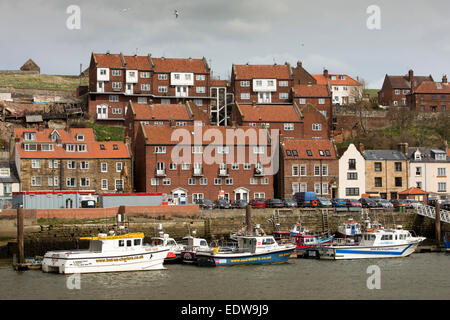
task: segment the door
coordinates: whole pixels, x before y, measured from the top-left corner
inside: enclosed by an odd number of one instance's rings
[[[133,94],[133,84],[129,83],[127,83],[126,86],[126,94]]]
[[[97,119],[107,119],[108,117],[108,113],[107,115],[108,110],[108,106],[102,105],[98,106],[97,107]]]
[[[258,97],[258,103],[271,103],[271,93],[269,92],[259,92]]]

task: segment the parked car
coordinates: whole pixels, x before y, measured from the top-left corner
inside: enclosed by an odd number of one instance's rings
[[[417,205],[418,201],[410,199],[404,199],[404,200],[406,204],[406,208],[408,209],[412,209],[416,207],[417,207]]]
[[[346,203],[345,199],[333,199],[331,200],[333,207],[346,207]]]
[[[317,206],[324,208],[329,208],[327,207],[331,208],[333,206],[331,200],[327,198],[319,197],[317,199],[319,203],[319,205]]]
[[[386,199],[376,198],[378,199],[374,199],[379,205],[381,207],[387,209],[392,209],[394,208],[393,204]]]
[[[248,204],[249,203],[245,200],[237,200],[232,203],[232,208],[246,208]]]
[[[297,207],[297,201],[295,199],[291,198],[284,198],[283,201],[284,207],[288,207],[286,208],[293,207]]]
[[[224,199],[218,199],[214,201],[214,207],[218,209],[231,209],[231,204],[228,200]]]
[[[250,204],[252,208],[265,208],[266,206],[266,204],[265,199],[254,199],[250,201],[249,206]]]
[[[318,203],[317,196],[315,192],[299,192],[295,193],[294,198],[296,199],[298,207],[317,207]]]
[[[412,208],[417,210],[420,206],[421,207],[425,205],[421,202],[416,200],[408,200],[409,204],[410,202],[411,208]],[[441,208],[443,208],[443,204],[441,204]]]
[[[359,199],[359,201],[361,204],[363,208],[376,208],[380,207],[377,202],[373,199],[369,198],[363,198]]]
[[[361,202],[359,200],[353,199],[345,199],[346,205],[346,206],[350,208],[351,207],[357,207],[361,208],[362,206]]]
[[[280,208],[284,207],[283,201],[279,199],[273,198],[271,199],[266,200],[266,208]]]
[[[392,199],[389,201],[393,204],[394,208],[397,208],[402,206],[406,208],[411,208],[411,204],[404,199]]]
[[[196,204],[198,204],[201,210],[202,209],[214,209],[214,204],[211,200],[207,199],[197,199],[196,202]]]

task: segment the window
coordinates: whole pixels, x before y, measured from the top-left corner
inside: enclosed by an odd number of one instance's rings
[[[348,170],[356,170],[356,159],[349,159],[348,163],[349,167],[348,165]]]
[[[118,241],[119,247],[124,247],[125,243],[124,240],[120,240]]]
[[[36,140],[36,133],[30,132],[24,132],[23,135],[24,140],[27,141],[32,141]]]
[[[299,192],[299,183],[292,183],[292,194],[294,194],[298,192]]]
[[[402,178],[400,177],[395,177],[395,186],[398,187],[402,187]]]
[[[158,146],[154,148],[154,153],[163,154],[167,153],[166,152],[166,147],[164,146]]]
[[[86,144],[79,144],[78,147],[78,151],[81,152],[85,152],[87,151]]]
[[[400,94],[400,90],[399,89],[395,89],[395,94],[398,95]]]
[[[228,185],[233,185],[233,178],[226,178],[225,180],[225,184]]]
[[[319,154],[320,156],[324,156],[324,154],[323,150],[319,150]]]
[[[24,150],[27,151],[37,151],[37,144],[24,144]]]
[[[176,170],[177,168],[177,164],[175,163],[169,163],[169,170]]]
[[[199,181],[200,179],[199,183],[200,181],[200,185],[207,185],[207,183],[208,179],[206,178],[200,178]]]
[[[167,93],[168,91],[168,87],[166,86],[158,86],[158,92],[161,93]]]
[[[374,168],[375,172],[381,172],[382,170],[382,163],[380,162],[375,162],[374,164]]]
[[[240,86],[243,87],[250,87],[250,81],[240,81]]]
[[[322,186],[322,194],[326,194],[327,196],[328,192],[328,183],[323,183]]]
[[[263,177],[265,178],[261,178],[261,184],[269,184],[269,178],[267,177]]]
[[[10,195],[12,192],[12,184],[10,183],[3,183],[3,189],[4,195]]]
[[[109,102],[119,102],[119,99],[118,95],[109,95]]]
[[[444,183],[439,182],[441,183],[438,183],[438,192],[446,192],[446,185],[445,181]]]
[[[299,166],[297,165],[293,165],[292,168],[292,176],[298,176],[299,174]]]
[[[279,99],[284,100],[289,99],[289,94],[287,93],[280,93],[279,95]]]
[[[121,70],[113,70],[115,69],[111,70],[112,76],[121,76]],[[105,70],[100,70],[103,71]]]
[[[308,156],[312,156],[312,154],[311,150],[306,150]]]
[[[359,194],[359,188],[346,188],[346,196],[359,196],[360,192]]]
[[[8,168],[0,168],[0,176],[3,177],[9,177],[10,175],[10,169]]]
[[[147,104],[147,98],[145,97],[138,97],[138,104]]]
[[[322,165],[322,176],[328,176],[328,165]]]
[[[285,123],[284,126],[284,130],[287,131],[293,131],[294,129],[294,123]]]
[[[196,93],[205,93],[205,87],[203,86],[199,86],[201,87],[196,87]]]
[[[241,93],[241,100],[249,100],[250,98],[250,93]]]
[[[303,104],[301,105],[306,104],[306,99],[304,98],[300,98],[299,100],[299,104]]]
[[[188,163],[182,163],[182,170],[189,170],[190,168],[190,164]]]
[[[101,172],[105,172],[103,173],[107,172],[107,164],[106,162],[102,162],[101,165]]]
[[[254,199],[265,199],[265,193],[260,192],[258,193],[254,193]]]
[[[87,170],[85,169],[89,169],[89,162],[87,161],[81,161],[80,164],[80,169]]]
[[[156,186],[159,185],[159,179],[157,178],[151,178],[151,184],[152,186]]]
[[[168,75],[166,74],[158,74],[158,80],[167,80],[168,79]]]
[[[69,187],[76,187],[76,179],[74,178],[66,178],[66,186]]]
[[[188,185],[195,185],[196,183],[196,178],[188,178]]]
[[[356,180],[358,179],[358,175],[357,172],[348,172],[347,175],[347,180]]]
[[[438,168],[438,176],[441,177],[445,177],[446,175],[446,168]]]
[[[76,169],[76,162],[71,160],[70,159],[67,163],[67,168],[70,169]]]
[[[122,109],[120,108],[112,108],[112,114],[122,114]]]
[[[315,124],[312,124],[312,130],[315,131],[321,131],[322,129],[322,125],[317,123],[313,123]]]
[[[316,194],[320,194],[322,193],[321,190],[321,184],[319,183],[315,183],[314,186],[314,191]]]
[[[250,178],[250,184],[252,185],[256,185],[258,181],[258,179],[256,178]]]
[[[116,172],[121,172],[123,168],[123,163],[121,162],[116,162]]]
[[[90,179],[88,178],[80,178],[80,187],[89,187],[90,185]]]
[[[31,164],[31,168],[38,169],[41,167],[40,162],[40,160],[32,160]]]
[[[31,179],[31,186],[41,186],[41,177],[32,176]]]
[[[192,153],[195,154],[202,154],[203,152],[203,146],[193,146],[192,149]]]
[[[237,163],[232,163],[231,167],[232,169],[233,170],[239,170],[239,164]]]
[[[322,104],[321,105],[325,104],[325,99],[323,98],[319,98],[318,100],[318,104]]]
[[[115,190],[118,191],[123,191],[124,184],[124,180],[122,179],[115,179]]]
[[[196,80],[199,81],[204,81],[206,79],[205,75],[196,75]]]
[[[101,189],[104,190],[108,190],[108,179],[102,179],[101,182]]]
[[[422,188],[422,182],[416,182],[416,187],[420,189]]]
[[[221,185],[222,183],[222,179],[220,178],[214,178],[214,185]]]
[[[264,150],[265,150],[264,146],[258,146],[253,148],[253,153],[256,154],[264,154]]]
[[[121,89],[122,87],[122,83],[120,82],[112,82],[112,88],[115,89]]]
[[[288,81],[279,81],[278,84],[279,82],[279,87],[288,87]]]
[[[306,165],[300,165],[300,176],[306,176],[307,174]]]
[[[400,162],[395,162],[395,171],[400,172],[402,171],[402,163]]]
[[[229,154],[229,147],[227,146],[218,146],[217,149],[217,153],[220,154]]]
[[[417,176],[421,176],[422,171],[422,167],[416,167],[416,171],[415,175]]]
[[[69,152],[75,152],[76,149],[76,145],[72,144],[66,144],[66,151]]]
[[[171,179],[169,178],[165,178],[162,180],[162,184],[165,185],[171,185]]]
[[[244,163],[244,170],[251,170],[251,164],[249,163]]]
[[[144,91],[150,91],[150,84],[141,84],[141,90]]]
[[[375,183],[375,187],[382,187],[382,178],[380,177],[375,177],[374,181]]]
[[[140,77],[143,78],[150,78],[150,72],[140,72]]]

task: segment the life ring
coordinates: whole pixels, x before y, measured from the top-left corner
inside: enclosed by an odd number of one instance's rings
[[[312,200],[311,202],[312,206],[317,207],[318,205],[318,200]]]

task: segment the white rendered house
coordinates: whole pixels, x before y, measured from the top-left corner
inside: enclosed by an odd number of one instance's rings
[[[339,198],[357,199],[361,198],[361,195],[365,193],[366,180],[365,171],[365,159],[355,146],[354,144],[350,144],[347,150],[342,155],[339,160],[339,188],[338,194]]]

